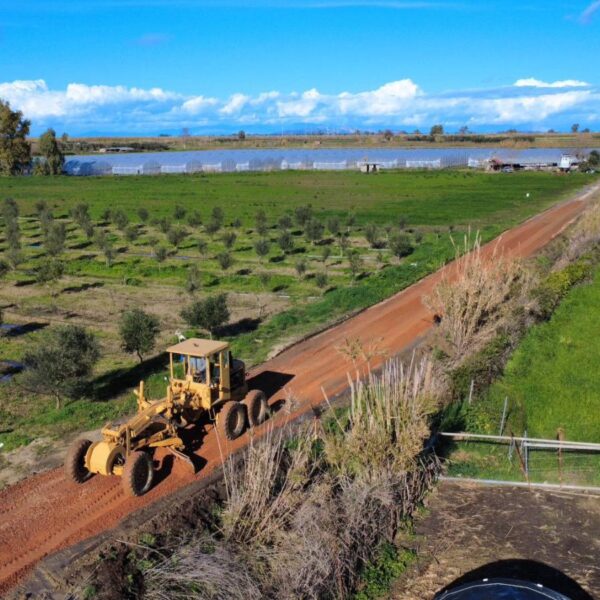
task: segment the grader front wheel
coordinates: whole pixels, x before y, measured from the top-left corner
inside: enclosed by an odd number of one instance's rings
[[[131,496],[141,496],[151,488],[154,474],[152,459],[146,452],[136,451],[130,454],[125,463],[122,476],[122,483],[125,493]]]
[[[76,483],[80,484],[86,481],[89,477],[90,473],[85,464],[85,458],[88,450],[92,443],[90,440],[84,439],[80,439],[72,443],[67,453],[64,465],[66,477]]]
[[[217,416],[217,431],[219,435],[229,440],[233,440],[240,436],[244,431],[246,427],[246,408],[243,403],[232,401],[225,402]]]

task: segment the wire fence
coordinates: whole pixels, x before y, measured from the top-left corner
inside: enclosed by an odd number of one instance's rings
[[[600,443],[564,440],[560,431],[555,439],[533,438],[526,435],[521,436],[442,432],[441,436],[450,442],[446,445],[446,457],[449,476],[461,478],[548,484],[560,486],[575,486],[597,488],[600,492]]]

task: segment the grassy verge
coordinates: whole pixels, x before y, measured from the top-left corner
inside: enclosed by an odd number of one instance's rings
[[[600,375],[597,364],[600,353],[600,340],[597,334],[597,315],[593,307],[600,305],[600,268],[596,267],[591,280],[570,290],[549,320],[534,326],[526,334],[508,361],[502,375],[470,406],[463,407],[466,428],[474,432],[498,434],[506,401],[507,411],[504,432],[520,436],[556,439],[560,436],[571,441],[600,442]],[[457,444],[450,450],[449,475],[512,480],[524,480],[522,459],[515,448],[470,442]],[[535,449],[528,452],[527,460],[530,480],[590,485],[600,485],[600,456],[596,453],[572,453]]]

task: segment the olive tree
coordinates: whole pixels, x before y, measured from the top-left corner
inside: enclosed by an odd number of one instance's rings
[[[62,173],[64,165],[64,156],[62,153],[57,140],[55,131],[50,127],[45,133],[40,136],[39,141],[39,151],[45,159],[45,171],[50,175],[59,175]]]
[[[229,321],[230,315],[227,303],[227,294],[218,294],[220,295],[210,296],[204,299],[197,300],[181,311],[181,316],[190,326],[199,328],[209,332],[211,337],[221,327]]]
[[[37,394],[52,396],[56,403],[56,409],[60,409],[62,399],[80,397],[84,392],[93,369],[100,356],[100,348],[95,336],[79,325],[63,325],[51,329],[39,338],[38,342],[26,351],[22,361],[25,368],[19,379],[25,388]]]
[[[146,355],[154,349],[157,336],[160,330],[159,322],[158,318],[145,312],[138,308],[124,312],[121,317],[119,329],[121,340],[121,346],[124,351],[128,353],[136,353],[141,363],[143,361],[143,356]]]

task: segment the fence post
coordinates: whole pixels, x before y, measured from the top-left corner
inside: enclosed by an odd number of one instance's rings
[[[558,452],[558,464],[559,478],[559,482],[562,487],[563,483],[563,462],[562,447],[559,443],[557,454]],[[564,441],[564,432],[563,428],[558,428],[557,433],[557,437],[560,442]]]
[[[499,433],[500,437],[502,435],[505,424],[505,421],[507,412],[508,400],[508,396],[506,396],[504,402],[503,412],[502,414]]]

